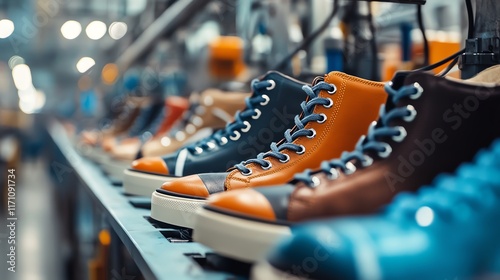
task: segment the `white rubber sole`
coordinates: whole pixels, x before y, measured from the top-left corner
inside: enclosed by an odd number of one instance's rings
[[[282,271],[275,268],[266,261],[260,261],[254,265],[251,270],[250,279],[253,280],[260,280],[264,279],[269,280],[305,280],[308,278],[304,278],[287,273]]]
[[[151,212],[151,217],[156,220],[166,223],[188,228],[193,228],[197,210],[206,204],[206,200],[185,198],[163,194],[155,191],[152,195]]]
[[[172,181],[177,178],[171,177],[151,174],[125,169],[123,172],[123,185],[125,193],[134,195],[151,197],[151,194],[157,189],[161,187],[164,182]]]
[[[256,221],[248,220],[227,215],[201,208],[197,213],[195,220],[195,225],[193,228],[193,240],[209,247],[219,254],[245,262],[255,262],[264,259],[272,247],[280,240],[284,237],[291,235],[291,229],[286,226],[269,224]]]
[[[131,162],[127,161],[123,161],[117,160],[110,158],[108,158],[108,160],[104,162],[103,162],[102,166],[105,172],[112,177],[120,181],[123,181],[124,175],[124,170],[125,170],[130,167]]]

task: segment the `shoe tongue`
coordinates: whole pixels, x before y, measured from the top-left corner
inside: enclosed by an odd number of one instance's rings
[[[396,73],[391,81],[391,86],[394,90],[398,90],[406,84],[407,78],[413,73],[410,71],[400,71]],[[396,106],[393,101],[391,96],[388,97],[385,105],[386,111],[393,110]]]
[[[284,74],[277,71],[268,71],[267,73],[259,77],[258,78],[259,81],[273,80],[277,81],[276,80],[280,81],[283,80],[292,80],[294,79]]]

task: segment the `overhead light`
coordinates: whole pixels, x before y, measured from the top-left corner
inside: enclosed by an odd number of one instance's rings
[[[11,69],[12,69],[17,65],[26,63],[25,62],[25,61],[22,57],[15,55],[9,59],[8,64]]]
[[[127,32],[128,28],[126,23],[122,22],[114,22],[110,25],[109,29],[109,33],[111,38],[115,40],[122,39],[120,38],[124,37]]]
[[[78,22],[73,20],[69,20],[64,23],[61,27],[61,33],[63,37],[69,40],[73,40],[79,36],[82,30],[82,25]]]
[[[18,94],[20,101],[27,102],[34,99],[36,94],[36,90],[34,86],[33,85],[23,90],[18,90]]]
[[[83,57],[77,62],[76,66],[77,70],[81,73],[85,73],[87,71],[92,67],[95,65],[95,60],[89,57]]]
[[[97,40],[102,38],[106,33],[107,28],[105,23],[101,21],[94,21],[90,23],[89,23],[85,31],[88,37],[93,40]]]
[[[0,19],[0,39],[4,39],[10,36],[14,31],[15,27],[14,28],[14,23],[10,20],[6,19],[2,19],[1,21]]]
[[[20,98],[19,102],[19,106],[20,110],[26,114],[31,114],[39,112],[44,106],[46,102],[46,96],[44,92],[43,91],[32,88],[33,89],[28,92],[30,93],[23,93],[25,94],[29,94],[29,98],[25,96],[24,98],[21,98],[21,91],[17,93],[19,93]]]
[[[14,66],[12,70],[12,74],[15,86],[20,91],[26,90],[32,87],[33,87],[32,80],[31,71],[28,65],[24,64],[19,64],[15,66]]]

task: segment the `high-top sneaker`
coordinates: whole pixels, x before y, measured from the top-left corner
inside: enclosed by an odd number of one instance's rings
[[[357,139],[365,133],[367,126],[377,118],[379,106],[385,102],[387,95],[384,90],[384,84],[365,80],[338,72],[333,72],[327,75],[315,79],[314,86],[303,88],[310,98],[301,104],[303,112],[295,117],[295,127],[286,131],[283,140],[278,143],[272,143],[270,151],[259,154],[256,158],[245,161],[237,165],[228,173],[213,173],[192,175],[164,183],[161,189],[156,190],[153,194],[151,216],[155,219],[171,224],[186,227],[192,227],[196,209],[205,204],[207,199],[210,194],[238,189],[276,184],[283,184],[291,180],[294,174],[303,171],[307,168],[319,168],[322,161],[340,156],[341,152],[353,149]]]
[[[253,279],[388,279],[499,279],[498,260],[500,253],[500,227],[499,222],[500,213],[500,141],[496,141],[491,150],[479,152],[474,164],[463,164],[454,175],[442,175],[437,177],[431,187],[422,188],[417,194],[399,194],[383,213],[377,216],[344,218],[318,221],[314,223],[301,225],[293,228],[293,236],[282,241],[272,252],[266,260],[253,267]]]
[[[128,97],[119,108],[119,112],[108,126],[101,129],[84,130],[80,134],[79,140],[77,144],[77,150],[83,155],[88,157],[93,160],[98,161],[103,157],[104,153],[101,146],[104,141],[111,141],[105,139],[113,139],[118,136],[127,132],[133,124],[140,113],[142,106],[148,102],[148,98],[142,97]]]
[[[439,173],[453,171],[461,162],[469,161],[480,148],[486,147],[496,138],[500,136],[500,130],[491,129],[492,125],[500,121],[500,66],[485,70],[473,80],[465,81],[436,77],[427,73],[414,73],[405,78],[403,83],[394,78],[393,84],[385,85],[389,96],[386,105],[381,107],[379,120],[370,126],[367,136],[359,141],[354,151],[343,153],[340,158],[323,163],[320,170],[307,172],[295,176],[295,181],[281,186],[231,191],[211,196],[210,203],[198,212],[194,230],[194,238],[204,244],[223,254],[250,261],[259,259],[269,246],[281,236],[290,233],[289,225],[296,222],[343,215],[371,213],[390,201],[400,191],[416,191],[420,186],[428,184]],[[247,238],[242,232],[248,233],[252,238]]]
[[[170,135],[155,139],[146,143],[141,150],[141,156],[150,157],[156,157],[173,153],[183,146],[200,140],[211,135],[215,130],[223,128],[228,123],[233,121],[233,115],[239,110],[245,109],[245,99],[251,95],[247,93],[225,92],[214,89],[204,91],[200,96],[194,96],[191,101],[196,102],[187,113],[184,119],[178,124],[180,127],[176,129],[174,128]],[[144,173],[126,169],[124,172],[124,191],[129,194],[147,196],[149,197],[154,189],[145,186],[142,174]],[[160,187],[157,184],[154,188]]]
[[[258,80],[252,82],[253,93],[246,101],[246,106],[244,110],[236,114],[235,121],[229,124],[223,129],[217,131],[210,136],[164,157],[156,157],[144,158],[134,161],[129,171],[134,173],[141,178],[144,189],[140,193],[150,195],[164,182],[188,175],[206,172],[220,172],[224,171],[245,159],[254,157],[259,153],[266,150],[272,142],[279,141],[287,128],[293,126],[293,119],[301,110],[300,103],[305,100],[307,96],[302,89],[305,84],[276,72],[269,72]]]
[[[154,132],[159,126],[165,115],[165,109],[166,107],[165,102],[154,101],[149,107],[145,108],[137,118],[134,124],[128,132],[128,137],[119,138],[115,138],[113,142],[107,143],[103,143],[103,150],[107,153],[107,157],[101,164],[105,172],[109,175],[121,181],[123,178],[123,170],[127,168],[131,160],[124,163],[120,160],[115,160],[112,154],[114,149],[119,145],[136,145],[142,141],[151,137]]]
[[[189,107],[189,101],[185,98],[176,96],[172,96],[165,99],[165,106],[161,115],[159,115],[155,121],[150,126],[148,130],[153,138],[147,139],[139,137],[135,137],[131,140],[116,145],[110,152],[111,157],[118,161],[122,161],[127,162],[126,169],[130,163],[137,158],[137,155],[143,143],[144,144],[159,139],[167,132]],[[143,142],[145,139],[147,142]]]

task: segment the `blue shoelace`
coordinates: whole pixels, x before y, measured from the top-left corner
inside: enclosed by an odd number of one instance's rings
[[[379,139],[390,137],[395,141],[400,142],[406,137],[406,130],[400,126],[395,127],[390,125],[391,121],[395,119],[402,119],[410,123],[415,118],[416,114],[414,107],[410,105],[403,107],[396,107],[386,112],[386,106],[382,104],[379,114],[379,122],[373,122],[369,129],[367,136],[361,137],[356,146],[354,151],[348,152],[344,152],[339,159],[322,162],[319,172],[327,173],[332,180],[339,176],[338,169],[347,174],[351,174],[356,171],[356,167],[351,161],[355,160],[361,163],[363,167],[369,167],[373,162],[373,158],[367,155],[368,151],[376,152],[380,158],[386,158],[391,154],[392,150],[391,146],[387,143]],[[390,84],[386,84],[385,89],[394,105],[403,98],[418,99],[424,90],[417,84],[404,86],[398,90],[394,90]],[[302,173],[296,174],[294,179],[300,182],[304,182],[308,187],[314,187],[319,184],[318,179],[313,175],[319,171],[312,171],[308,169]]]
[[[310,122],[317,122],[322,123],[326,121],[326,115],[313,113],[316,106],[321,105],[329,108],[333,105],[333,101],[329,98],[319,97],[320,92],[324,90],[331,94],[336,93],[336,86],[324,82],[320,82],[312,87],[307,85],[302,88],[309,97],[309,101],[304,101],[300,104],[303,112],[301,120],[300,115],[296,115],[294,119],[295,125],[295,129],[287,129],[284,134],[285,140],[279,146],[274,142],[270,145],[271,151],[258,154],[256,158],[247,160],[240,163],[234,166],[244,175],[250,175],[252,171],[246,167],[247,164],[254,163],[258,164],[264,169],[268,169],[271,167],[271,163],[264,158],[268,157],[272,157],[277,159],[284,163],[289,160],[289,156],[282,151],[287,150],[301,154],[305,152],[305,148],[301,145],[298,145],[292,142],[303,136],[311,138],[315,136],[316,132],[312,129],[306,129],[305,126]]]
[[[186,147],[191,153],[199,154],[207,150],[212,150],[217,145],[221,146],[226,144],[228,142],[228,138],[234,141],[240,138],[241,134],[239,131],[246,132],[250,129],[251,125],[247,120],[251,119],[257,119],[261,116],[261,111],[255,107],[258,105],[266,105],[269,101],[269,97],[262,92],[266,89],[270,90],[276,86],[275,82],[270,80],[265,80],[261,81],[256,79],[250,83],[254,93],[253,96],[245,99],[246,109],[241,112],[238,111],[235,115],[234,121],[226,125],[226,127],[215,132],[212,135]]]

